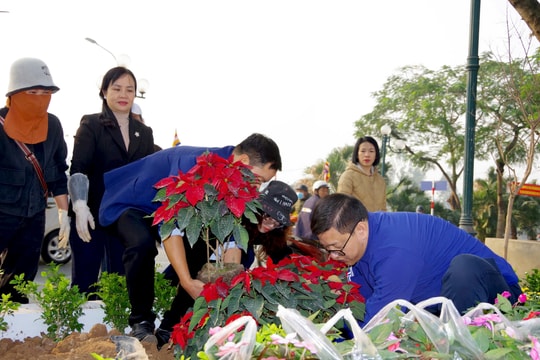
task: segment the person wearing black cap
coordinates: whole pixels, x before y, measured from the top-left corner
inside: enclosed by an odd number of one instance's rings
[[[21,303],[28,303],[28,298],[18,293],[9,282],[15,275],[24,274],[24,281],[33,281],[37,273],[41,246],[44,234],[45,214],[48,196],[53,196],[58,209],[60,230],[59,239],[68,239],[70,230],[68,214],[67,177],[67,146],[65,142],[62,126],[58,118],[48,112],[51,96],[60,89],[54,84],[48,67],[42,60],[34,58],[22,58],[12,63],[7,94],[7,105],[0,110],[0,146],[2,153],[0,160],[0,247],[0,271],[4,271],[0,278],[0,294],[11,294],[10,300]]]
[[[257,215],[258,223],[253,223],[246,219],[244,225],[249,235],[248,249],[244,251],[236,247],[227,249],[229,259],[234,258],[248,268],[256,261],[263,264],[267,257],[275,263],[293,253],[287,242],[292,230],[292,223],[289,218],[294,204],[297,200],[297,196],[294,190],[288,184],[275,180],[268,183],[267,187],[262,190],[258,199],[262,207],[262,212]],[[169,310],[164,313],[162,321],[155,333],[159,348],[169,341],[171,331],[173,327],[193,304],[194,300],[185,289],[179,286],[174,300]],[[201,246],[202,255],[194,253],[197,243],[194,248],[189,250],[191,254],[187,259],[190,275],[194,278],[206,262],[206,245]],[[179,232],[173,232],[172,238],[181,236]],[[256,251],[257,246],[261,251]],[[237,253],[231,256],[233,252]]]
[[[299,215],[300,212],[304,204],[311,196],[308,189],[307,185],[303,184],[300,184],[296,186],[296,194],[298,199],[296,203],[294,204],[293,215]]]

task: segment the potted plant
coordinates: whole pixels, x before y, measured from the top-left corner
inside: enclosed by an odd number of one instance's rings
[[[162,239],[169,237],[173,229],[177,228],[185,233],[191,247],[202,238],[207,244],[207,267],[203,271],[217,272],[217,275],[205,275],[199,274],[198,278],[205,282],[212,281],[220,275],[225,265],[223,261],[223,256],[229,245],[232,236],[241,249],[247,249],[249,238],[248,233],[242,225],[243,216],[253,223],[257,223],[256,215],[260,207],[258,200],[258,181],[248,166],[239,161],[233,161],[233,156],[225,159],[214,153],[207,152],[197,157],[196,164],[188,172],[164,178],[155,185],[157,193],[153,201],[160,201],[161,205],[154,213],[153,225],[162,223],[160,232]],[[233,271],[237,273],[243,270],[242,265],[235,263],[236,267]],[[210,264],[211,255],[215,255],[215,264]]]
[[[266,266],[244,271],[236,276],[229,284],[219,279],[213,283],[207,283],[200,297],[196,299],[193,307],[174,328],[171,338],[175,348],[176,359],[186,358],[197,359],[207,340],[216,330],[245,315],[251,316],[257,321],[259,331],[269,334],[283,335],[279,318],[277,314],[279,305],[288,308],[294,308],[304,316],[317,323],[324,323],[343,308],[349,308],[357,319],[363,319],[365,307],[364,299],[360,293],[358,285],[347,281],[347,266],[343,263],[330,259],[324,263],[308,256],[294,254],[274,265],[269,258]],[[276,354],[277,349],[259,349],[265,354],[260,358],[265,358]]]

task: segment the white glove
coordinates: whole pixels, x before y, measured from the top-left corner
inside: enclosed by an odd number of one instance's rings
[[[59,209],[58,208],[59,223],[60,227],[59,232],[59,240],[58,247],[62,249],[63,248],[67,248],[69,242],[70,228],[70,221],[69,219],[67,210]]]
[[[85,200],[76,200],[73,204],[73,209],[76,214],[76,224],[77,232],[80,238],[85,242],[90,242],[91,236],[88,227],[89,224],[91,229],[95,229],[95,224],[94,219],[89,209]]]

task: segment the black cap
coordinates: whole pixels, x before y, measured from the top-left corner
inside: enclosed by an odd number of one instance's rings
[[[283,225],[288,226],[292,225],[290,218],[291,211],[294,204],[298,199],[298,198],[294,190],[287,184],[278,180],[274,180],[268,184],[266,188],[262,191],[259,197],[259,200],[262,206],[264,212]]]
[[[304,184],[302,184],[298,186],[297,185],[296,190],[302,190],[308,192],[308,187]]]

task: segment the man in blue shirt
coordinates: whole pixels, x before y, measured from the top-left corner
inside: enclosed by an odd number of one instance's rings
[[[369,213],[360,201],[346,194],[332,194],[318,202],[312,214],[311,227],[329,256],[350,266],[350,280],[361,285],[360,291],[366,300],[366,314],[361,324],[367,323],[382,307],[396,299],[402,299],[415,303],[437,296],[443,296],[451,300],[461,313],[481,302],[493,303],[498,294],[508,290],[512,295],[509,300],[515,302],[521,291],[518,283],[519,279],[508,262],[471,235],[443,219],[428,215],[409,212],[383,212]]]
[[[198,156],[208,151],[225,158],[232,155],[235,160],[251,166],[251,170],[262,183],[271,180],[282,167],[279,149],[273,140],[261,134],[252,134],[237,145],[219,148],[179,146],[163,150],[106,173],[104,177],[105,190],[100,208],[99,219],[102,226],[107,226],[117,233],[125,248],[123,259],[126,276],[126,283],[131,306],[129,324],[132,329],[131,335],[142,341],[151,342],[158,342],[154,334],[154,323],[156,316],[152,311],[154,299],[154,277],[155,257],[157,253],[156,243],[159,239],[157,228],[151,225],[152,221],[149,217],[161,204],[153,201],[157,191],[153,186],[160,180],[172,175],[177,175],[178,171],[187,172],[195,165]],[[204,283],[190,277],[187,261],[190,250],[185,248],[182,237],[169,237],[163,244],[171,264],[176,269],[181,269],[181,273],[177,274],[180,279],[180,285],[191,297],[196,297],[201,291]]]

